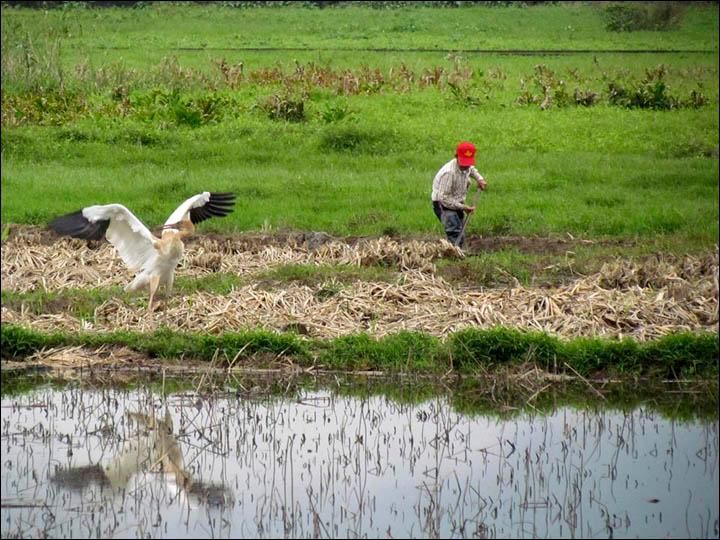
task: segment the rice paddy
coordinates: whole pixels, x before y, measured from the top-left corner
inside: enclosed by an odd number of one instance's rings
[[[384,395],[346,395],[344,381],[302,389],[287,381],[285,393],[271,393],[261,380],[209,395],[201,390],[175,390],[125,389],[88,383],[61,388],[45,387],[2,399],[2,538],[54,537],[295,538],[379,537],[402,538],[535,538],[640,536],[710,538],[718,535],[718,419],[678,419],[660,414],[647,404],[621,410],[608,405],[588,410],[565,405],[548,412],[521,411],[511,418],[459,412],[445,393],[408,402]]]

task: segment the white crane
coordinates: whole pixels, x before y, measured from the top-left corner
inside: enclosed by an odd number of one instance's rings
[[[160,285],[165,285],[166,298],[170,296],[173,284],[175,270],[184,253],[183,239],[193,233],[195,224],[212,217],[225,217],[232,211],[236,195],[227,192],[219,193],[203,192],[187,199],[169,216],[162,228],[161,238],[156,237],[130,210],[120,204],[94,205],[59,217],[50,222],[50,227],[60,234],[88,240],[100,240],[104,236],[113,245],[124,262],[137,275],[124,289],[129,292],[149,288],[149,311],[153,311],[153,299]]]

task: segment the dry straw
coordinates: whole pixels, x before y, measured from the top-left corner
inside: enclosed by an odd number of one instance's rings
[[[640,263],[621,260],[603,266],[600,272],[554,288],[527,288],[518,284],[506,288],[461,290],[436,275],[433,261],[445,257],[462,257],[462,253],[445,241],[400,241],[383,237],[357,241],[353,244],[326,239],[316,244],[307,236],[299,235],[276,242],[251,242],[241,238],[198,238],[188,245],[178,276],[200,277],[216,272],[231,273],[250,278],[249,284],[222,295],[202,292],[172,297],[167,305],[149,316],[141,306],[113,297],[97,307],[91,320],[81,320],[64,311],[36,315],[23,306],[2,306],[2,322],[17,322],[40,330],[118,330],[150,331],[163,326],[182,331],[218,333],[256,328],[275,330],[300,329],[310,337],[329,338],[365,331],[378,337],[404,330],[420,331],[441,337],[468,327],[485,328],[498,325],[546,332],[565,338],[582,336],[631,337],[643,341],[675,331],[717,330],[718,319],[718,247],[701,257],[660,257]],[[79,240],[49,238],[46,233],[31,228],[17,230],[2,247],[2,289],[21,292],[121,286],[132,277],[107,242],[91,245]],[[358,281],[343,285],[332,281],[313,287],[293,283],[269,292],[251,281],[254,274],[286,264],[381,265],[397,269],[399,278],[393,283]]]

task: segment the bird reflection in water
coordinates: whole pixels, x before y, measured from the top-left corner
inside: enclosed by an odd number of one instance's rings
[[[166,408],[164,420],[152,415],[133,412],[125,413],[131,427],[135,425],[132,435],[124,440],[117,454],[106,464],[93,464],[77,467],[57,468],[51,480],[57,485],[70,490],[81,490],[93,485],[102,488],[109,488],[118,492],[125,490],[133,477],[138,474],[161,475],[167,482],[169,487],[180,495],[184,494],[189,496],[191,504],[205,504],[211,506],[228,506],[235,501],[230,489],[224,485],[195,479],[185,467],[182,451],[173,431],[172,418]]]

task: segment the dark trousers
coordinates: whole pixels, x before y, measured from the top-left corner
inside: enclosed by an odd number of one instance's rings
[[[463,229],[464,217],[464,212],[460,210],[453,210],[444,208],[438,201],[433,201],[433,210],[436,216],[443,226],[447,237],[448,241],[460,247],[464,246],[464,233]]]

